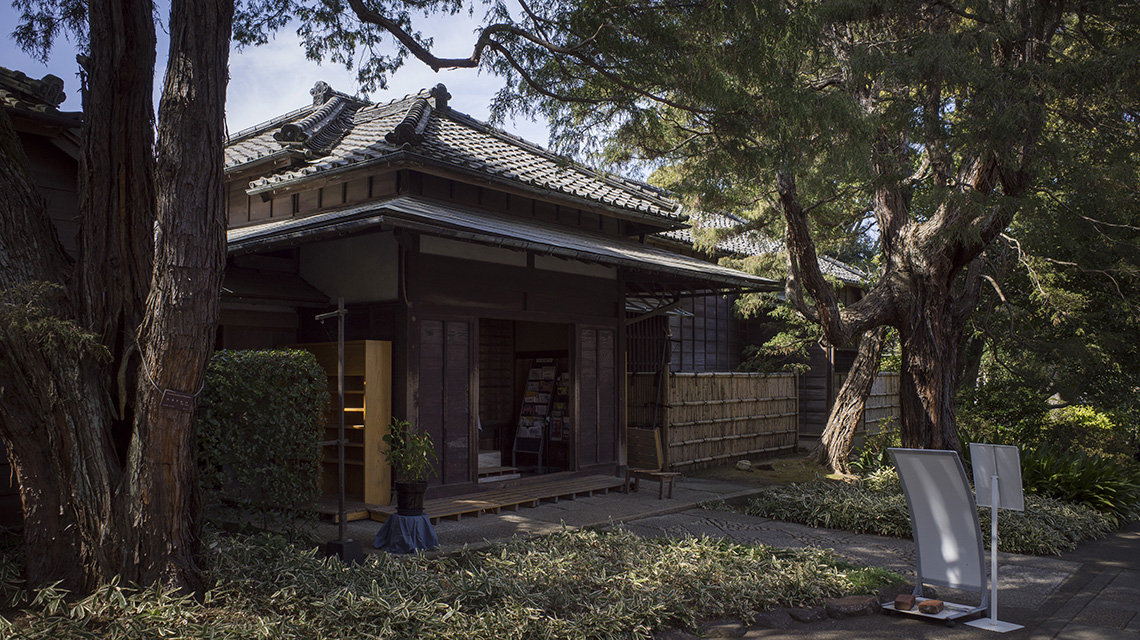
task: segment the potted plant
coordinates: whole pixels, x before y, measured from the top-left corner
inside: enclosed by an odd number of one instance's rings
[[[416,433],[409,421],[394,418],[382,439],[387,446],[384,455],[394,474],[397,497],[397,512],[402,515],[419,515],[423,513],[424,496],[427,486],[427,479],[434,469],[434,464],[437,460],[433,441],[428,433]]]

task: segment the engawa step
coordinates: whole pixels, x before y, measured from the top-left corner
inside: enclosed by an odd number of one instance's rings
[[[434,524],[445,518],[459,520],[464,517],[477,517],[485,513],[498,513],[503,509],[517,510],[519,506],[536,506],[543,501],[557,502],[563,499],[574,499],[579,496],[589,496],[621,488],[625,482],[622,478],[607,476],[587,476],[578,478],[564,478],[547,481],[540,480],[513,487],[426,501],[424,506],[425,512]],[[368,509],[371,519],[383,522],[396,511],[394,506],[380,507],[372,506]]]

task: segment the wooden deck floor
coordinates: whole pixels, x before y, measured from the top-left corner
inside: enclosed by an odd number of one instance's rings
[[[471,494],[425,501],[425,512],[434,524],[443,519],[459,520],[465,517],[478,517],[486,513],[498,513],[504,509],[515,511],[521,506],[532,507],[544,502],[554,502],[605,493],[623,487],[623,479],[613,476],[587,476],[574,478],[534,479],[514,486]],[[395,506],[384,506],[368,505],[358,502],[346,502],[346,520],[351,521],[369,518],[382,522],[395,512]],[[318,511],[322,516],[336,518],[337,506],[335,500],[330,502],[326,500],[321,502]]]

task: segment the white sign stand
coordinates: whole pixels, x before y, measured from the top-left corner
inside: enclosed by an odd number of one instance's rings
[[[998,508],[1024,511],[1024,503],[1018,447],[1013,446],[970,443],[970,448],[975,484],[976,502],[978,506],[989,506],[991,510],[990,616],[965,623],[969,626],[1003,633],[1023,628],[1022,625],[999,621],[997,617],[998,599]]]
[[[921,598],[924,584],[978,592],[982,604],[974,606],[946,602],[940,614],[924,614],[916,608],[909,610],[896,609],[894,602],[881,604],[884,611],[917,617],[938,619],[952,627],[956,619],[979,614],[987,609],[987,597],[983,541],[974,500],[964,469],[956,452],[952,451],[890,448],[889,452],[898,471],[908,505],[914,535],[917,577],[914,595]]]

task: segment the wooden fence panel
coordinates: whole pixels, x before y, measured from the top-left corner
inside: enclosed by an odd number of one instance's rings
[[[792,375],[770,375],[731,372],[727,373],[674,373],[669,376],[664,412],[665,427],[663,442],[667,467],[672,470],[695,469],[752,456],[769,456],[786,451],[794,451],[798,442],[797,414],[798,402],[796,378]]]
[[[901,414],[900,399],[900,377],[898,373],[885,372],[878,374],[866,403],[863,420],[864,424],[864,429],[867,434],[874,434],[885,428],[898,428]]]

